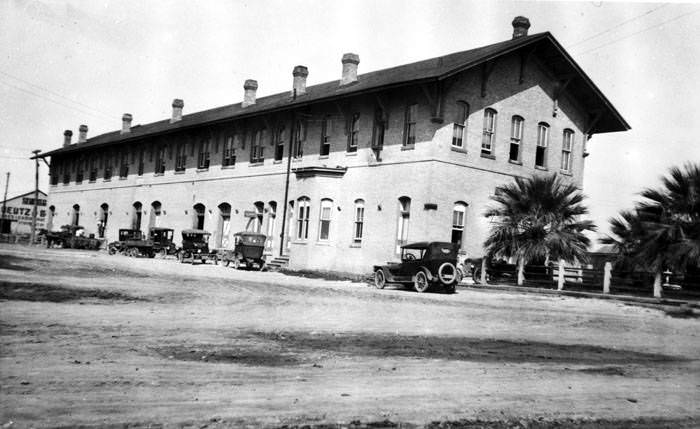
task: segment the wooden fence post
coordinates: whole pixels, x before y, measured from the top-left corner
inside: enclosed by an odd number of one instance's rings
[[[604,294],[609,294],[610,292],[610,288],[611,276],[612,266],[611,262],[605,262],[604,269],[603,291]]]
[[[558,271],[558,283],[557,290],[563,290],[565,281],[565,277],[564,275],[565,273],[564,260],[562,259],[559,260]]]
[[[481,283],[482,285],[486,285],[486,280],[487,274],[486,269],[487,271],[487,265],[486,256],[482,259],[481,270]]]

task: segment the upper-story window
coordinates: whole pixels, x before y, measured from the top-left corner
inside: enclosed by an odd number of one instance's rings
[[[123,179],[128,177],[129,171],[128,154],[126,151],[122,151],[120,155],[120,164],[119,177]]]
[[[223,151],[222,166],[225,167],[230,166],[234,166],[236,161],[236,156],[235,152],[234,139],[233,137],[227,137],[224,143],[223,147]]]
[[[481,150],[481,154],[486,155],[493,155],[494,151],[497,112],[494,109],[488,108],[484,110],[484,119],[482,141]]]
[[[305,120],[300,119],[296,122],[294,139],[293,152],[293,157],[299,159],[303,157],[303,145],[306,138],[306,132],[307,124]]]
[[[309,221],[310,209],[310,200],[306,197],[301,197],[297,202],[297,239],[302,240],[307,240],[308,238]]]
[[[409,197],[404,196],[399,198],[399,206],[397,231],[396,240],[396,253],[401,254],[401,247],[407,243],[410,216],[411,200]]]
[[[458,101],[457,106],[457,116],[454,125],[452,143],[452,147],[459,149],[463,149],[465,145],[465,139],[467,126],[467,122],[469,114],[469,104],[463,101]]]
[[[144,172],[144,149],[139,147],[138,152],[138,156],[137,163],[138,161],[137,170],[137,174],[138,176],[142,176]]]
[[[405,117],[404,134],[404,138],[403,143],[404,147],[411,147],[415,145],[416,131],[416,126],[418,106],[416,103],[406,106]]]
[[[574,132],[569,129],[565,129],[563,133],[562,152],[561,166],[561,170],[567,172],[571,172],[571,159],[573,147],[574,139]]]
[[[330,238],[330,230],[332,210],[332,200],[328,199],[322,199],[320,208],[319,227],[319,241],[328,241]]]
[[[523,134],[524,119],[518,115],[512,117],[511,126],[510,148],[509,155],[509,160],[515,162],[519,162],[521,155],[521,146]]]
[[[363,199],[359,199],[355,201],[354,221],[353,236],[353,240],[355,243],[359,243],[362,241],[364,226],[364,219],[365,203]]]
[[[549,124],[542,122],[538,124],[538,132],[536,152],[535,166],[541,168],[547,168],[547,150],[549,143]]]
[[[351,116],[349,127],[348,141],[347,152],[352,153],[357,152],[359,139],[360,123],[360,113],[356,113]]]
[[[111,180],[112,174],[112,166],[113,158],[111,153],[106,153],[104,156],[104,170],[103,179],[106,180]]]
[[[80,184],[82,183],[84,174],[83,173],[83,167],[85,163],[84,161],[84,157],[82,156],[81,155],[77,162],[76,173],[76,184]]]
[[[264,130],[259,128],[254,134],[251,143],[250,159],[250,163],[264,163]]]
[[[273,133],[274,157],[274,161],[281,161],[284,156],[284,150],[285,128],[284,124],[279,124],[276,128]]]
[[[374,114],[374,119],[372,137],[372,149],[376,152],[382,150],[384,141],[386,124],[386,116],[384,110],[380,106],[376,106]]]
[[[160,145],[156,150],[157,151],[156,155],[156,159],[155,174],[164,174],[166,166],[166,149],[164,145]]]
[[[202,169],[208,169],[210,164],[210,144],[209,140],[204,140],[200,142],[198,156],[198,161],[197,168],[201,170]]]
[[[175,167],[175,171],[178,172],[185,171],[186,169],[187,154],[186,151],[186,143],[181,142],[176,146]]]
[[[328,156],[330,152],[330,128],[329,130],[330,120],[331,120],[329,116],[324,116],[321,126],[321,133],[319,155],[322,156]]]

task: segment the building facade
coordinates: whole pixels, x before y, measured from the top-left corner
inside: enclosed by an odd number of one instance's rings
[[[5,234],[30,234],[32,229],[33,215],[35,204],[35,192],[33,191],[10,198],[0,203],[0,224],[2,227],[0,233]],[[47,194],[38,189],[36,203],[37,212],[36,221],[36,230],[47,228]]]
[[[81,126],[77,143],[71,143],[72,132],[65,131],[64,147],[39,156],[50,157],[49,215],[53,225],[80,223],[89,232],[113,241],[120,227],[147,230],[151,226],[168,226],[178,231],[195,227],[212,232],[210,246],[229,247],[233,233],[243,229],[266,233],[268,255],[288,255],[290,268],[359,273],[368,272],[373,264],[393,259],[401,245],[411,241],[433,240],[457,242],[465,255],[480,256],[489,225],[482,215],[496,186],[520,176],[556,173],[582,187],[587,142],[593,134],[630,129],[622,117],[549,33],[527,35],[528,21],[520,16],[513,21],[513,40],[384,70],[358,75],[359,56],[352,54],[343,55],[341,80],[307,87],[308,68],[294,67],[291,92],[256,99],[257,81],[244,82],[244,102],[183,116],[183,100],[174,99],[171,119],[133,127],[131,115],[124,114],[121,130],[87,139],[87,126]]]

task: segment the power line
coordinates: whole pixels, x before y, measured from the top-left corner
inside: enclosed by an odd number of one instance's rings
[[[669,4],[663,4],[663,5],[648,11],[640,15],[634,17],[628,20],[622,22],[608,29],[579,41],[573,44],[568,46],[567,49],[570,49],[587,41],[591,40],[600,36],[608,33],[628,23],[636,20],[652,13],[668,5]]]
[[[25,88],[19,87],[7,82],[0,80],[0,83],[4,84],[15,89],[35,96],[64,107],[92,116],[101,120],[107,122],[106,118],[73,106],[67,105],[58,101],[48,98],[41,94],[38,94]],[[113,121],[109,121],[110,123]]]
[[[594,51],[609,45],[616,43],[634,36],[649,30],[677,20],[682,18],[693,14],[700,11],[700,8],[699,8],[687,13],[682,14],[670,19],[646,28],[636,32],[609,42],[598,46],[594,48],[587,50],[577,54],[578,55],[583,55]]]
[[[72,99],[56,92],[47,88],[32,83],[28,81],[5,72],[0,69],[0,74],[1,74],[24,83],[37,89],[45,91],[55,96],[63,99],[75,104],[79,105],[96,112],[111,118],[112,115],[78,101]]]

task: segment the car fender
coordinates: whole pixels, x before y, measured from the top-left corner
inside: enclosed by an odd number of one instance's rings
[[[435,279],[435,278],[427,267],[421,266],[419,269],[419,271],[421,271],[425,273],[427,278],[429,282],[433,282]],[[416,275],[412,276],[412,280],[415,281],[415,276]]]

